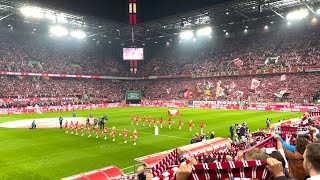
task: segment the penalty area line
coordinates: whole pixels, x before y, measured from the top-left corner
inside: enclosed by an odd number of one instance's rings
[[[157,135],[159,136],[170,137],[175,138],[186,139],[190,140],[192,138],[187,138],[175,136],[166,135],[160,134]],[[155,135],[152,133],[139,132],[137,132],[143,134]]]

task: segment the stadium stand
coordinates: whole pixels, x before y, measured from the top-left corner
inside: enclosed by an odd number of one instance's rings
[[[122,65],[108,54],[102,47],[98,46],[94,43],[86,43],[70,46],[70,44],[63,42],[55,41],[49,37],[27,33],[3,30],[0,36],[1,51],[0,49],[0,71],[22,72],[53,73],[76,74],[99,75],[106,75],[123,76],[128,75],[128,71],[125,70],[123,65]]]
[[[290,74],[286,75],[286,80],[281,80],[281,76],[277,75],[229,77],[223,77],[200,79],[177,79],[155,80],[131,81],[113,82],[109,80],[85,79],[74,79],[52,78],[47,80],[37,78],[15,77],[7,77],[1,79],[0,89],[0,97],[5,98],[56,97],[69,97],[77,99],[76,102],[81,104],[85,103],[88,99],[92,102],[118,102],[122,101],[126,90],[142,90],[144,99],[149,100],[154,100],[158,99],[167,100],[225,100],[237,101],[241,100],[245,100],[253,102],[277,102],[284,98],[280,98],[276,95],[282,90],[286,92],[285,101],[292,103],[304,103],[311,102],[313,97],[318,93],[317,89],[320,85],[319,81],[320,73],[306,73],[304,74]],[[20,107],[24,106],[28,103],[32,105],[45,103],[54,105],[62,101],[41,101],[41,102],[14,102],[14,107]],[[260,85],[256,89],[251,89],[252,79],[258,80]]]
[[[214,43],[211,42],[204,45],[197,44],[194,48],[188,47],[183,49],[175,48],[164,48],[144,66],[142,68],[140,75],[165,75],[186,74],[194,72],[218,72],[238,70],[260,69],[270,67],[282,67],[303,66],[320,65],[320,57],[318,43],[320,34],[317,27],[316,28],[286,29],[282,31],[270,32],[271,33],[258,34],[226,39],[224,38],[217,39]],[[267,57],[279,57],[276,63],[266,61]],[[236,59],[240,59],[240,64],[237,63]],[[246,47],[242,45],[246,43]]]

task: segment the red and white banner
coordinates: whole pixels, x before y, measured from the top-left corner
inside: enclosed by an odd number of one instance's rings
[[[0,75],[24,76],[32,76],[51,77],[74,78],[98,79],[110,79],[131,80],[154,79],[162,79],[185,78],[196,78],[213,77],[236,76],[256,75],[277,74],[299,73],[308,72],[319,72],[320,66],[298,66],[294,67],[290,67],[272,68],[266,69],[244,70],[237,71],[219,72],[197,73],[188,74],[166,75],[159,76],[137,77],[124,77],[110,76],[88,75],[66,74],[39,73],[19,72],[14,72],[0,71]],[[241,64],[241,60],[237,63]]]
[[[46,98],[4,98],[0,99],[0,103],[13,102],[25,102],[40,101],[50,101],[65,100],[71,100],[74,98],[70,97],[59,98],[55,97],[51,97]]]
[[[168,110],[168,115],[171,116],[181,116],[182,115],[179,110]]]
[[[232,61],[235,65],[239,67],[243,65],[244,64],[242,60],[239,58],[237,58]]]

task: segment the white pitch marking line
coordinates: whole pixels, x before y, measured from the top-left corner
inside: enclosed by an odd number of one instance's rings
[[[184,139],[189,139],[189,140],[192,138],[187,138],[175,136],[165,135],[161,134],[157,134],[160,136],[170,137]],[[137,132],[139,133],[146,134],[155,135],[152,133],[139,132]]]

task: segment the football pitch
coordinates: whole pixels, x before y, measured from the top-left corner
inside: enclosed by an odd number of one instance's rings
[[[130,115],[137,115],[141,118],[145,115],[148,119],[149,115],[158,119],[162,116],[166,121],[168,118],[167,112],[169,108],[151,108],[127,107],[125,108],[99,109],[94,110],[76,111],[77,117],[88,117],[91,111],[94,117],[103,117],[106,113],[110,119],[105,123],[109,128],[108,134],[111,130],[111,126],[115,126],[117,130],[117,138],[113,143],[110,133],[107,140],[103,140],[102,134],[97,140],[94,134],[91,138],[66,134],[64,129],[51,128],[49,129],[37,129],[33,130],[27,129],[0,128],[0,179],[56,179],[112,165],[119,167],[121,169],[128,167],[133,166],[135,158],[167,150],[189,144],[193,134],[200,131],[200,120],[203,120],[206,124],[205,132],[211,131],[215,131],[216,137],[227,137],[229,134],[229,128],[230,124],[246,122],[251,130],[255,131],[259,128],[265,127],[265,122],[266,118],[272,118],[272,123],[276,123],[279,119],[301,117],[304,113],[282,112],[237,111],[229,110],[179,109],[182,114],[182,118],[184,125],[180,132],[178,128],[178,121],[179,117],[173,117],[174,124],[169,130],[167,123],[159,132],[159,136],[154,136],[154,127],[142,126],[141,121],[138,126],[131,124]],[[28,114],[0,116],[0,123],[25,119],[50,118],[57,118],[56,122],[59,123],[58,118],[61,114],[65,119],[71,119],[72,112],[50,112],[41,114]],[[138,132],[137,146],[133,146],[133,141],[129,138],[127,144],[123,144],[123,137],[118,135],[126,127],[130,136],[135,128]],[[195,125],[192,132],[189,131],[188,122],[191,118]],[[123,172],[131,172],[134,168],[128,168]]]

